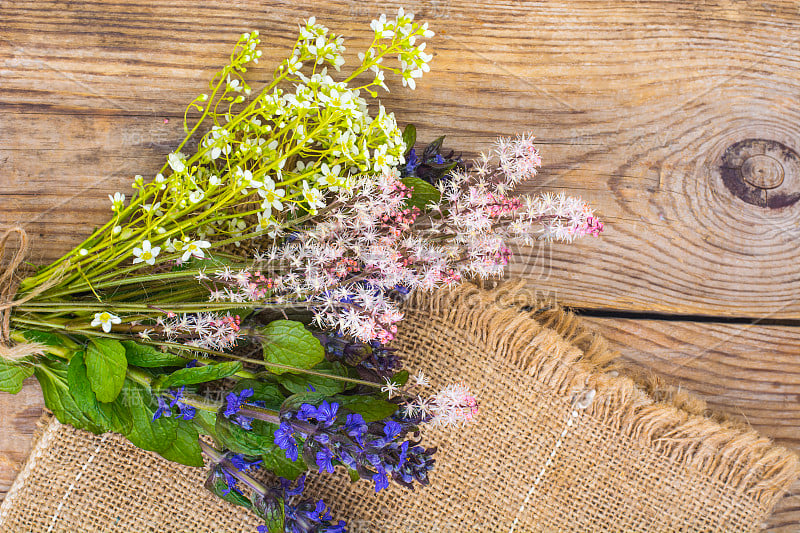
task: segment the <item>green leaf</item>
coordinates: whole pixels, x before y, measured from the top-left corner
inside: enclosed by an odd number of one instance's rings
[[[125,349],[121,343],[113,339],[101,338],[95,338],[90,340],[86,351],[85,360],[89,382],[99,401],[104,402],[112,402],[119,394],[124,384],[127,366],[127,360],[125,356]]]
[[[184,368],[176,371],[166,376],[162,376],[153,382],[153,388],[158,389],[166,389],[172,387],[210,382],[230,376],[238,372],[242,369],[242,364],[238,360],[189,368]]]
[[[391,381],[401,387],[405,385],[408,381],[409,377],[409,373],[406,369],[398,372],[393,375]]]
[[[324,360],[324,349],[318,339],[299,322],[286,320],[275,320],[260,331],[266,337],[263,343],[263,352],[265,361],[305,369],[310,369]],[[292,371],[280,368],[268,367],[273,374],[281,374]]]
[[[105,431],[112,430],[112,425],[111,412],[108,405],[99,403],[92,389],[87,376],[87,371],[84,358],[86,354],[82,351],[78,351],[71,359],[68,366],[67,375],[67,380],[69,391],[78,407],[88,419]]]
[[[267,495],[266,498],[259,495],[253,495],[254,498],[252,510],[260,517],[264,520],[268,529],[268,533],[284,533],[285,529],[285,515],[284,500],[281,498],[277,498]]]
[[[299,476],[308,471],[308,467],[301,456],[295,462],[286,457],[285,451],[273,443],[262,455],[263,462],[262,466],[271,471],[276,475],[291,480],[296,480]]]
[[[285,397],[281,392],[277,383],[266,382],[252,379],[241,379],[232,392],[238,393],[245,389],[253,389],[253,395],[248,401],[260,400],[265,402],[265,407],[269,409],[279,410],[285,399]]]
[[[407,156],[414,147],[416,140],[416,129],[414,125],[409,123],[404,129],[402,135],[403,140],[406,146],[406,151],[405,155]]]
[[[334,395],[345,391],[349,383],[343,381],[310,375],[294,374],[287,373],[280,376],[278,380],[286,389],[295,394],[302,393],[308,391],[308,385],[312,386],[316,392],[328,395]],[[348,371],[341,363],[324,361],[312,368],[315,371],[342,377],[348,377]]]
[[[216,431],[216,413],[209,412],[201,409],[197,409],[195,415],[194,419],[192,419],[193,423],[200,428],[203,433],[212,437],[216,441],[218,442],[218,437]]]
[[[146,368],[152,368],[178,366],[184,366],[189,360],[175,355],[168,352],[163,352],[149,345],[140,344],[131,340],[126,340],[121,342],[125,349],[125,354],[128,364],[135,366]]]
[[[328,399],[328,395],[318,392],[303,392],[289,396],[283,403],[280,410],[281,414],[288,412],[298,411],[302,404],[307,403],[318,407],[324,400]]]
[[[34,371],[34,365],[28,361],[10,361],[0,358],[0,391],[8,392],[16,395],[22,388],[25,379],[33,375]]]
[[[221,471],[222,466],[216,466],[211,471],[204,485],[206,489],[210,491],[220,498],[231,503],[250,509],[253,507],[249,499],[241,494],[229,488],[224,476]]]
[[[126,409],[130,418],[130,426],[121,431],[133,444],[143,449],[160,453],[168,449],[177,437],[177,420],[170,417],[163,417],[153,420],[156,408],[157,402],[149,390],[137,383],[126,379],[124,388],[118,399],[114,403],[115,411],[121,415],[120,420],[124,421],[124,414]]]
[[[429,159],[433,159],[440,152],[445,136],[440,136],[429,144],[424,150],[420,161],[427,163]]]
[[[171,461],[189,466],[200,467],[204,466],[204,462],[201,448],[198,441],[199,435],[193,424],[179,419],[176,431],[176,439],[172,441],[168,448],[159,452],[161,456]]]
[[[345,408],[355,413],[361,414],[367,424],[376,421],[381,420],[395,413],[398,409],[398,405],[372,396],[359,395],[357,396],[334,396],[331,400],[339,403],[341,407]]]
[[[258,456],[273,443],[273,438],[274,432],[278,429],[277,425],[268,423],[260,420],[253,420],[251,424],[252,430],[246,430],[231,421],[222,414],[223,409],[217,414],[215,427],[219,441],[226,448],[236,453],[241,453],[247,455]]]
[[[413,188],[412,195],[406,202],[411,205],[416,207],[425,212],[428,204],[438,202],[441,197],[439,190],[429,183],[419,178],[413,177],[408,177],[401,180],[407,187]]]
[[[55,333],[35,330],[26,330],[22,332],[25,339],[31,342],[35,342],[50,347],[57,347],[74,348],[78,346],[75,343],[64,337]]]
[[[85,411],[96,408],[97,400],[89,382],[84,358],[85,354],[83,351],[79,351],[73,356],[68,365],[67,380],[70,392],[79,408]]]
[[[46,407],[51,410],[59,421],[66,424],[70,424],[78,428],[88,430],[94,433],[103,433],[103,428],[98,426],[85,416],[70,393],[67,381],[68,369],[66,363],[58,360],[48,360],[39,364],[34,372],[41,386]]]
[[[64,358],[70,358],[73,352],[79,348],[79,345],[64,335],[52,332],[33,330],[26,330],[21,332],[23,338],[27,341],[37,343],[46,346],[49,353],[52,353]]]
[[[358,472],[358,471],[349,468],[347,469],[349,477],[352,483],[354,483],[360,480],[360,476]]]

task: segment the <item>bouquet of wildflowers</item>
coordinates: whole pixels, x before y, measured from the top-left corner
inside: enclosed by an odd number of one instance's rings
[[[243,74],[260,57],[258,33],[243,34],[225,66],[210,82],[210,91],[191,102],[184,119],[186,138],[153,179],[134,178],[132,193],[110,195],[112,218],[73,251],[9,289],[10,271],[3,277],[9,299],[2,307],[4,341],[0,347],[0,390],[17,393],[26,377],[36,375],[48,406],[60,421],[94,432],[118,431],[140,447],[186,465],[210,467],[206,487],[220,497],[253,510],[264,519],[263,532],[344,531],[344,522],[334,520],[324,504],[301,496],[306,472],[347,473],[352,480],[366,479],[379,492],[391,482],[410,488],[427,484],[436,451],[422,442],[426,425],[456,426],[475,417],[478,402],[460,382],[432,392],[423,373],[410,376],[391,346],[406,294],[456,285],[465,279],[500,276],[510,257],[509,243],[542,240],[570,241],[579,236],[599,233],[603,227],[583,201],[561,195],[512,196],[516,185],[535,176],[541,160],[530,136],[502,139],[473,165],[441,151],[441,138],[417,155],[413,126],[400,132],[393,114],[366,102],[395,74],[412,90],[431,58],[420,40],[433,34],[401,9],[396,18],[373,20],[374,39],[350,75],[342,75],[344,40],[310,18],[303,26],[291,53],[275,70],[272,81],[254,97]],[[196,150],[185,149],[197,137]]]

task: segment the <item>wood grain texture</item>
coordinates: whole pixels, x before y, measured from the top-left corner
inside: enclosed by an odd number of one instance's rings
[[[0,391],[0,448],[0,500],[4,497],[25,460],[31,448],[33,434],[36,428],[36,422],[42,414],[43,402],[41,389],[35,379],[28,379],[25,383],[21,392],[15,396]]]
[[[782,445],[800,451],[800,339],[800,327],[742,325],[644,320],[604,319],[585,317],[585,321],[603,334],[620,353],[622,360],[645,372],[655,375],[695,393],[707,402],[710,408],[738,417]]]
[[[397,86],[381,100],[402,119],[419,124],[422,138],[447,132],[453,145],[473,152],[485,147],[495,135],[533,129],[540,139],[545,162],[538,184],[562,187],[593,202],[608,223],[605,237],[573,247],[555,247],[545,276],[565,302],[578,306],[716,315],[800,318],[800,283],[798,279],[800,202],[772,210],[745,202],[723,184],[720,167],[725,149],[745,139],[761,139],[800,152],[796,134],[798,78],[798,8],[794,2],[551,2],[491,1],[465,2],[408,2],[440,32],[433,42],[433,71],[414,94]],[[0,47],[2,132],[10,120],[32,120],[30,115],[41,115],[38,128],[84,133],[82,137],[60,136],[60,146],[42,153],[35,145],[4,155],[10,168],[3,181],[49,179],[111,193],[135,172],[151,174],[155,160],[137,150],[159,138],[166,148],[178,144],[177,129],[158,127],[160,117],[178,115],[224,59],[239,31],[257,27],[267,37],[262,65],[271,67],[290,47],[294,24],[313,13],[335,30],[346,33],[352,53],[366,43],[368,19],[394,4],[347,2],[297,2],[268,5],[249,0],[197,7],[195,2],[127,3],[4,2]],[[104,219],[92,196],[74,200],[76,238]],[[88,148],[99,142],[116,154],[132,153],[112,174],[120,181],[97,181],[116,160]],[[42,258],[52,258],[69,247],[66,241],[39,244]],[[786,163],[784,183],[789,195],[799,192],[796,168]],[[514,271],[526,272],[537,259],[524,255]],[[253,80],[266,79],[266,66],[250,72]],[[106,124],[94,124],[100,114]]]
[[[540,143],[545,167],[527,191],[560,188],[589,200],[607,223],[604,236],[571,245],[522,249],[512,270],[566,303],[580,308],[691,316],[800,320],[800,148],[798,95],[800,91],[800,7],[792,1],[566,1],[481,0],[469,2],[425,0],[402,3],[434,28],[432,72],[411,92],[394,83],[381,100],[404,123],[416,123],[422,141],[446,133],[448,145],[476,154],[497,135],[534,130]],[[23,223],[35,239],[30,261],[41,265],[65,253],[109,217],[107,194],[127,190],[134,174],[153,175],[182,137],[180,118],[186,103],[203,91],[242,30],[260,29],[265,53],[260,66],[247,73],[257,88],[293,43],[296,24],[311,15],[346,37],[351,57],[371,39],[368,20],[399,5],[395,2],[325,1],[196,3],[187,0],[62,2],[0,0],[0,223]],[[738,414],[769,436],[800,451],[800,367],[800,333],[793,327],[591,318],[630,361],[674,380],[705,397],[713,407]],[[15,461],[23,458],[36,414],[37,391],[29,384],[19,398],[0,394],[0,445]],[[773,532],[800,531],[800,483],[768,523]],[[12,478],[0,463],[0,484]]]

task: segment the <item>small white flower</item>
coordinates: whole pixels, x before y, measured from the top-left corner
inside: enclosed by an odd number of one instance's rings
[[[412,76],[413,73],[408,71],[403,73],[402,81],[402,85],[407,87],[412,90],[415,90],[416,86],[416,82]]]
[[[84,256],[88,255],[88,250],[84,248],[82,248],[79,250],[79,254],[82,256]]]
[[[301,69],[303,65],[299,60],[297,56],[293,55],[287,62],[287,70],[289,74],[293,74],[297,72]]]
[[[91,326],[94,327],[101,326],[104,332],[109,333],[113,324],[121,324],[121,319],[117,316],[106,311],[104,311],[99,313],[95,313],[93,321],[91,322]]]
[[[139,337],[145,340],[151,340],[150,333],[152,333],[153,329],[145,329],[141,331],[138,334]]]
[[[302,194],[304,198],[308,204],[310,211],[315,212],[317,208],[325,207],[324,199],[322,193],[316,188],[309,188],[307,181],[303,181],[303,187]]]
[[[158,247],[152,247],[149,240],[143,240],[141,247],[136,247],[132,250],[135,257],[132,264],[136,264],[143,262],[149,265],[154,265],[155,259],[159,254],[162,248]]]
[[[145,213],[149,213],[153,211],[157,214],[158,214],[161,203],[159,202],[154,203],[156,204],[144,204],[140,207]]]
[[[388,398],[391,399],[394,394],[398,392],[400,388],[398,384],[392,381],[388,378],[384,378],[385,382],[385,385],[381,387],[381,392],[384,392],[388,394]]]
[[[267,206],[269,206],[277,211],[281,211],[283,207],[281,200],[285,195],[286,191],[283,189],[276,189],[274,181],[270,177],[265,177],[262,185],[257,191],[258,193],[264,200],[262,204],[262,208],[267,209]]]
[[[168,163],[172,170],[177,173],[183,172],[186,168],[185,157],[182,153],[178,152],[179,153],[170,153],[168,156]]]
[[[117,192],[113,195],[108,195],[110,200],[112,203],[112,208],[111,208],[113,212],[119,211],[122,207],[126,198],[125,195]]]
[[[414,378],[416,385],[423,386],[427,386],[431,383],[428,377],[424,375],[423,371],[420,370]]]
[[[184,252],[181,258],[181,260],[185,262],[192,256],[197,258],[202,259],[206,256],[205,255],[203,250],[208,248],[212,245],[209,241],[200,240],[191,242],[185,246],[183,250]]]
[[[202,190],[193,190],[189,195],[189,201],[192,203],[197,203],[199,202],[204,198],[205,194]]]
[[[113,235],[117,235],[122,232],[122,227],[118,225],[115,225],[112,231]]]

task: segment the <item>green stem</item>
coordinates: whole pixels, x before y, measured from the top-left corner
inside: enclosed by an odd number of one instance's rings
[[[229,473],[256,492],[263,495],[267,493],[268,488],[247,474],[242,472],[233,465],[229,459],[218,450],[212,447],[200,439],[199,443],[204,453],[215,463],[221,464]]]

